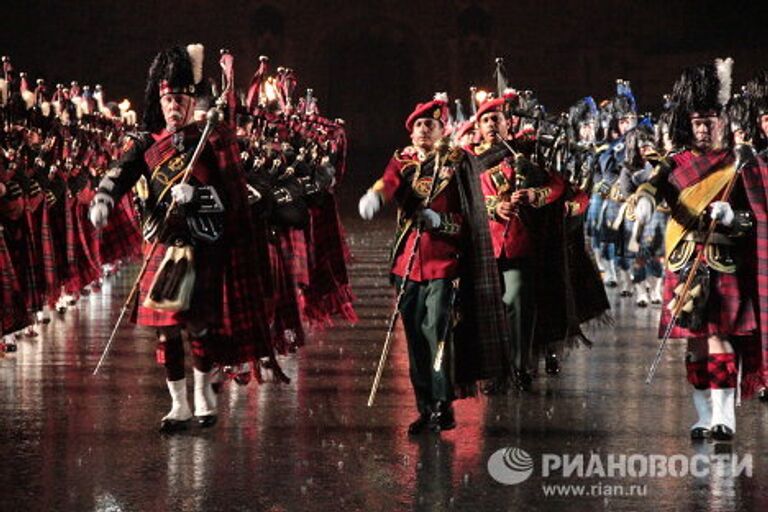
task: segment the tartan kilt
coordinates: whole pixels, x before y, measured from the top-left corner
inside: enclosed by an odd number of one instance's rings
[[[27,251],[24,257],[24,264],[29,267],[25,272],[27,274],[27,302],[28,306],[31,311],[38,311],[42,309],[45,303],[45,282],[42,270],[42,256],[40,246],[37,242],[37,237],[36,235],[39,230],[39,226],[34,217],[35,212],[27,211],[23,217],[26,222],[22,227],[26,244]]]
[[[42,292],[36,281],[34,258],[34,251],[32,245],[31,235],[28,228],[28,211],[25,215],[17,220],[6,222],[5,227],[6,242],[10,257],[24,301],[26,308],[30,311],[36,311],[42,308]]]
[[[282,251],[283,247],[282,240],[286,237],[280,236],[277,243],[270,243],[269,248],[274,290],[274,308],[272,320],[273,330],[273,346],[278,353],[284,354],[290,351],[292,346],[303,346],[305,339],[296,287],[291,269]],[[296,336],[294,343],[289,343],[284,334],[286,330],[293,330]]]
[[[46,291],[46,298],[49,306],[53,306],[59,298],[61,293],[61,285],[57,268],[56,253],[55,244],[53,238],[53,229],[51,223],[50,208],[46,201],[40,208],[40,221],[39,228],[40,244],[42,259],[42,268]]]
[[[233,320],[225,317],[224,311],[230,309],[225,307],[224,264],[221,247],[214,245],[202,245],[193,247],[195,278],[189,309],[181,312],[172,312],[155,310],[142,305],[149,292],[153,280],[165,255],[169,245],[158,243],[149,261],[145,272],[140,281],[138,303],[134,305],[132,320],[139,325],[155,327],[174,326],[184,326],[190,318],[203,323],[210,328],[227,328]],[[145,243],[143,248],[145,256],[150,252],[151,244]]]
[[[644,227],[642,238],[643,249],[649,254],[653,256],[664,256],[664,236],[669,215],[655,210],[650,221]]]
[[[696,332],[676,325],[672,330],[670,338],[687,338],[706,337],[712,335],[737,336],[748,336],[757,330],[757,325],[751,288],[744,278],[739,273],[729,274],[717,272],[710,268],[710,293],[707,305],[707,323]],[[660,320],[659,337],[663,337],[671,316],[668,306],[674,295],[674,290],[680,281],[677,274],[665,268],[662,312]]]
[[[2,335],[12,333],[24,328],[31,324],[31,319],[27,312],[15,269],[5,239],[3,231],[0,227],[0,330]]]
[[[132,203],[132,193],[124,196],[111,212],[109,222],[100,233],[100,251],[102,263],[113,263],[126,259],[131,260],[140,259],[142,252],[142,237],[137,216]]]
[[[281,244],[281,252],[287,264],[288,271],[292,274],[295,285],[301,288],[306,288],[309,284],[309,274],[308,249],[304,231],[299,229],[291,228],[284,232],[279,232],[278,236]]]

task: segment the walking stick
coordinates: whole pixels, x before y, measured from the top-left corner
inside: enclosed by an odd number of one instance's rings
[[[688,273],[684,286],[672,311],[671,317],[648,372],[645,382],[650,385],[659,366],[668,340],[685,303],[685,298],[692,285],[694,277],[704,258],[704,252],[719,220],[712,219],[699,250]],[[753,160],[755,152],[750,145],[742,144],[734,148],[737,155],[735,166],[735,172],[728,182],[721,201],[727,202],[735,185],[738,176],[745,165]]]
[[[141,280],[155,251],[159,241],[159,237],[155,235],[155,239],[144,258],[143,263],[130,292],[121,309],[120,314],[115,324],[105,347],[92,375],[96,375],[106,359],[118,329],[126,313],[134,299],[138,291]],[[192,170],[199,159],[203,151],[208,138],[212,132],[214,126],[220,122],[222,116],[219,105],[210,109],[206,116],[206,124],[202,134],[200,140],[184,170],[179,184],[185,184],[188,180]],[[172,199],[160,226],[166,223],[176,205],[176,201]]]
[[[418,225],[415,239],[406,266],[404,275],[398,291],[395,308],[390,318],[388,329],[372,386],[367,403],[368,408],[373,405],[383,372],[390,348],[395,325],[400,314],[400,310],[405,293],[405,288],[409,277],[411,273],[423,231],[423,225]],[[440,140],[436,148],[435,155],[434,176],[425,202],[423,207],[428,208],[432,200],[435,191],[441,164],[440,163],[440,153],[448,148],[447,144]]]

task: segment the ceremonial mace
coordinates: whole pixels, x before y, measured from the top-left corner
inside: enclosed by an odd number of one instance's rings
[[[400,314],[400,310],[404,298],[406,285],[411,273],[422,235],[424,230],[422,224],[419,224],[413,245],[406,266],[403,278],[398,293],[394,310],[390,318],[388,329],[372,386],[367,403],[368,408],[372,406],[380,383],[386,361],[391,347],[392,337],[395,325]],[[440,160],[440,154],[448,149],[448,143],[442,139],[436,144],[435,155],[434,174],[426,200],[424,203],[424,208],[428,208],[432,201],[439,175],[441,165]]]
[[[648,372],[645,382],[650,385],[659,366],[666,344],[677,321],[685,303],[685,299],[692,285],[694,277],[704,258],[704,253],[718,223],[718,219],[712,219],[706,233],[701,247],[698,251],[688,274],[682,290],[673,308],[671,317]],[[723,195],[720,200],[724,202],[728,201],[736,182],[737,178],[745,165],[753,161],[755,154],[754,150],[749,144],[741,144],[735,147],[736,156],[735,170],[727,185]]]

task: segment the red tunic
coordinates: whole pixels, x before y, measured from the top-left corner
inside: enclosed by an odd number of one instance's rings
[[[463,219],[457,185],[453,178],[454,168],[445,166],[441,169],[435,194],[429,208],[441,216],[441,226],[435,230],[425,230],[421,237],[409,278],[412,282],[445,278],[452,279],[458,276],[460,247]],[[381,194],[385,202],[394,198],[400,203],[404,197],[414,194],[422,199],[427,196],[432,180],[432,175],[420,176],[419,168],[421,164],[414,148],[406,148],[392,157],[382,176],[371,189]],[[410,219],[405,219],[401,209],[400,216],[400,224],[395,244],[393,263],[391,273],[404,278],[408,260],[413,249],[417,233]],[[431,167],[425,173],[431,174]]]
[[[485,171],[480,175],[482,191],[485,197],[489,215],[489,225],[495,257],[500,258],[513,259],[531,256],[534,248],[529,232],[519,215],[513,214],[509,221],[496,217],[495,208],[501,200],[500,195],[508,195],[512,192],[506,188],[514,185],[516,177],[515,170],[507,160],[503,160],[500,164]],[[549,174],[549,180],[544,186],[533,189],[537,198],[530,206],[537,208],[550,204],[561,197],[565,189],[565,182],[558,176]]]

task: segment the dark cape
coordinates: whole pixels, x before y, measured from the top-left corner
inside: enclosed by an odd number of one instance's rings
[[[462,211],[468,233],[465,239],[467,246],[462,254],[459,296],[460,319],[454,330],[455,382],[459,391],[465,394],[473,391],[472,386],[478,380],[493,379],[506,376],[510,370],[505,352],[508,345],[510,332],[502,301],[502,291],[497,264],[494,257],[485,204],[479,177],[483,169],[481,162],[473,155],[460,150],[454,150],[450,157],[455,166]]]

